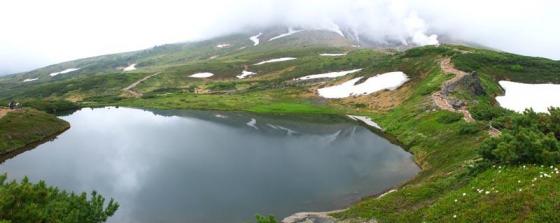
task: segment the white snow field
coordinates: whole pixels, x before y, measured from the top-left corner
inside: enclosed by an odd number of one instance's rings
[[[262,34],[263,33],[259,33],[259,34],[252,36],[249,38],[252,42],[253,40],[254,46],[257,46],[260,42],[259,38]]]
[[[223,44],[219,44],[215,47],[220,48],[227,48],[231,46],[231,44],[225,43]]]
[[[215,74],[208,72],[202,72],[200,73],[196,73],[189,76],[189,77],[198,78],[207,78],[212,76]]]
[[[372,127],[382,130],[382,128],[375,122],[369,117],[365,116],[349,115],[346,116],[356,121],[360,121]]]
[[[345,56],[348,54],[346,53],[323,53],[319,55],[322,56],[327,56],[334,57],[341,56]]]
[[[30,82],[38,80],[38,78],[29,78],[22,81],[23,82]]]
[[[270,63],[280,62],[294,60],[297,58],[291,57],[282,57],[284,58],[269,59],[271,60],[262,61],[258,63],[254,64],[255,65],[260,65]]]
[[[297,80],[306,80],[322,78],[334,78],[344,76],[353,73],[361,71],[363,69],[353,69],[355,70],[342,71],[336,72],[332,72],[320,74],[309,75],[298,78],[295,79]]]
[[[123,71],[131,71],[136,70],[136,64],[132,64],[128,66],[123,69]]]
[[[517,112],[521,112],[531,107],[536,112],[548,112],[548,107],[560,107],[560,84],[530,84],[507,81],[499,81],[500,86],[505,90],[505,96],[497,96],[496,99],[499,103],[501,107],[509,109]]]
[[[52,73],[48,74],[52,77],[56,76],[60,74],[64,74],[79,70],[81,68],[68,68],[70,69],[66,69],[62,71]]]
[[[286,33],[281,34],[273,37],[268,40],[271,41],[285,37],[298,33],[304,30],[294,30],[294,29],[290,27],[288,30],[288,32]]]
[[[409,80],[406,74],[400,71],[396,71],[377,75],[369,78],[360,84],[355,84],[364,77],[358,77],[338,85],[318,89],[318,92],[321,97],[328,98],[344,98],[352,96],[367,95],[379,91],[387,89],[388,90],[393,90],[399,87],[403,84]]]
[[[257,74],[254,72],[243,70],[241,74],[236,76],[239,79],[243,79],[249,76]]]

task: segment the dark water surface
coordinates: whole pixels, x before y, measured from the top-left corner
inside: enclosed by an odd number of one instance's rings
[[[0,173],[7,172],[10,178],[20,179],[27,174],[32,181],[45,180],[48,184],[74,191],[99,191],[103,196],[115,198],[122,205],[110,222],[198,222],[202,223],[253,222],[255,213],[272,214],[280,218],[299,211],[323,211],[345,207],[361,197],[377,193],[413,177],[419,170],[412,160],[410,155],[397,146],[356,123],[339,118],[316,118],[265,116],[242,113],[230,113],[207,111],[149,111],[126,108],[102,108],[98,109],[84,109],[62,118],[70,122],[72,127],[56,139],[6,161],[0,165]]]

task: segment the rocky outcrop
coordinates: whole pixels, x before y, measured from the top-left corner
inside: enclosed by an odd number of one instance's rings
[[[442,94],[447,95],[458,89],[463,89],[472,94],[478,96],[485,95],[486,93],[477,72],[476,71],[469,73],[464,73],[464,75],[461,75],[456,79],[454,81],[448,82],[442,87]]]

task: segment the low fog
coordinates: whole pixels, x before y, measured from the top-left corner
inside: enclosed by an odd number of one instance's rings
[[[86,1],[58,0],[44,1],[36,0],[0,1],[0,75],[25,71],[54,63],[80,58],[104,54],[136,50],[166,43],[202,40],[231,33],[260,29],[272,26],[288,26],[312,29],[344,30],[355,38],[364,38],[382,43],[395,42],[406,44],[423,45],[437,43],[438,37],[445,36],[458,40],[476,43],[493,48],[520,54],[560,59],[560,30],[557,24],[560,20],[560,2],[551,0],[513,1],[500,0],[490,1],[475,0],[463,1],[413,0],[409,1],[369,0],[208,0],[201,1],[161,0],[156,1],[128,0],[113,1],[109,0]]]

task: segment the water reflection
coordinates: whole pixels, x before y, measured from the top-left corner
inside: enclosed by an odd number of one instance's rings
[[[280,218],[296,211],[319,211],[343,207],[363,196],[379,192],[412,177],[418,170],[408,154],[386,140],[351,122],[335,117],[278,117],[236,113],[189,111],[147,111],[125,108],[102,108],[98,109],[85,109],[63,118],[71,123],[72,128],[54,140],[22,154],[0,165],[0,172],[8,172],[11,178],[20,178],[25,175],[36,181],[43,178],[50,184],[74,191],[87,191],[96,190],[106,196],[112,196],[121,203],[121,207],[111,222],[245,222],[252,220],[254,213],[273,214]]]

